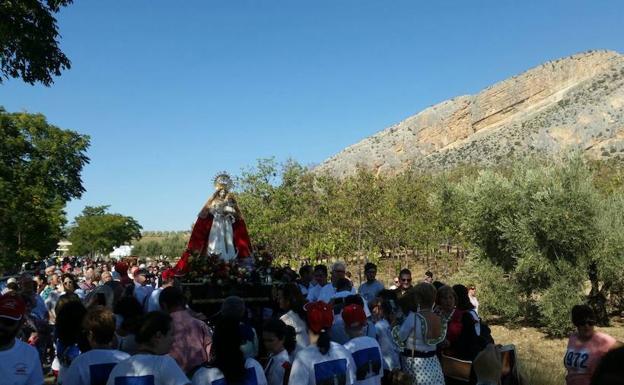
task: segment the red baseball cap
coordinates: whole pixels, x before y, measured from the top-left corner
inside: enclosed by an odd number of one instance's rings
[[[366,316],[363,307],[357,304],[351,304],[344,307],[342,311],[342,317],[345,323],[345,326],[349,328],[356,328],[363,327],[366,323]]]
[[[19,296],[13,295],[8,294],[6,295],[0,296],[0,318],[5,318],[17,321],[22,319],[26,311],[26,307],[24,302]]]
[[[321,301],[307,303],[304,307],[305,312],[306,311],[307,315],[308,327],[316,334],[320,334],[322,330],[328,331],[331,327],[333,323],[334,316],[332,306],[322,301]]]
[[[128,265],[124,262],[117,262],[115,265],[115,271],[119,272],[121,274],[126,274],[128,269]]]
[[[162,279],[163,281],[167,281],[174,278],[176,274],[176,270],[172,268],[171,268],[164,270],[162,273]]]

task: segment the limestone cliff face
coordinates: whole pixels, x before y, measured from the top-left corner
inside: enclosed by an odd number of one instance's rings
[[[474,95],[461,96],[438,104],[351,146],[319,165],[317,171],[342,176],[353,174],[358,167],[371,169],[380,174],[394,174],[408,167],[446,169],[462,163],[491,164],[510,156],[523,156],[535,153],[557,153],[569,149],[579,149],[592,158],[617,157],[624,159],[624,56],[612,51],[591,51],[547,63],[489,87]]]

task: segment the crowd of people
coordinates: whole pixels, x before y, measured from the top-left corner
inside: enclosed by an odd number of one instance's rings
[[[0,383],[38,385],[44,384],[44,377],[63,385],[204,385],[298,385],[483,384],[517,383],[520,379],[508,370],[486,324],[479,317],[475,285],[449,285],[435,280],[431,271],[413,281],[411,270],[402,269],[389,289],[377,279],[377,266],[370,262],[364,266],[366,280],[357,287],[348,277],[345,264],[302,266],[297,273],[288,268],[277,285],[275,302],[263,304],[261,324],[251,321],[250,304],[235,296],[224,298],[217,314],[203,314],[188,307],[192,300],[181,287],[176,271],[165,262],[143,264],[109,263],[79,259],[65,259],[34,272],[22,274],[7,281],[0,297]],[[587,305],[578,305],[572,310],[571,319],[577,330],[570,338],[564,358],[567,385],[616,384],[624,378],[621,367],[622,349],[612,337],[594,330],[595,316]],[[469,364],[469,372],[463,380],[442,370],[446,358]]]

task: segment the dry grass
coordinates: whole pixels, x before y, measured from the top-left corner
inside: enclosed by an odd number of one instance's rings
[[[563,357],[568,339],[553,339],[547,337],[537,329],[524,327],[516,329],[509,329],[503,326],[491,325],[493,337],[498,344],[515,344],[518,353],[520,370],[529,385],[560,385],[565,384],[565,371],[563,365]],[[624,342],[624,324],[620,322],[614,322],[612,327],[599,328],[599,330],[612,336],[619,340]]]

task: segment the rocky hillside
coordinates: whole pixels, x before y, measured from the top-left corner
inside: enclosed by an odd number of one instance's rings
[[[337,176],[351,175],[360,166],[382,174],[391,174],[399,172],[412,165],[424,169],[445,169],[462,163],[481,164],[492,164],[513,156],[523,156],[535,153],[557,153],[570,149],[579,149],[592,158],[624,158],[624,56],[612,51],[590,51],[544,64],[491,86],[474,95],[461,96],[442,102],[349,147],[319,165],[317,171],[330,173]]]

